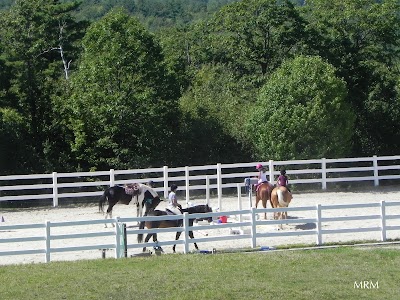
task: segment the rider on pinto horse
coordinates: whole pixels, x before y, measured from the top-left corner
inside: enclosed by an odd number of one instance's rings
[[[292,198],[293,198],[292,192],[291,191],[288,187],[289,181],[288,183],[288,178],[286,174],[286,170],[284,169],[283,168],[280,172],[280,175],[277,180],[276,185],[278,187],[282,186],[287,188]]]

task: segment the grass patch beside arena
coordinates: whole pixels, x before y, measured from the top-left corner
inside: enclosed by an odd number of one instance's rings
[[[400,292],[400,250],[379,248],[367,249],[347,248],[341,247],[333,249],[296,251],[270,251],[257,253],[205,254],[184,255],[180,254],[130,258],[117,260],[113,259],[66,262],[54,262],[47,264],[9,265],[0,267],[0,298],[4,300],[13,299],[143,299],[397,299]]]

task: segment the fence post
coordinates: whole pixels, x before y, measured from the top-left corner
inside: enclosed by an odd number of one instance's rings
[[[51,237],[50,227],[51,227],[50,221],[46,221],[45,224],[45,237],[46,235],[45,244],[45,261],[46,263],[50,262],[51,248],[51,243],[50,245]]]
[[[127,238],[126,223],[123,223],[122,226],[122,230],[123,246],[123,251],[124,249],[123,255],[124,255],[123,257],[127,258]]]
[[[379,186],[379,177],[378,164],[378,160],[376,155],[374,155],[373,158],[374,177],[374,186]]]
[[[184,254],[187,254],[189,251],[189,215],[186,211],[183,215],[183,220],[184,238]]]
[[[252,207],[251,210],[251,247],[254,248],[256,247],[256,233],[257,235],[256,228],[256,208]]]
[[[168,166],[164,166],[163,169],[163,175],[164,179],[163,177],[164,184],[163,182],[164,192],[164,198],[167,199],[168,197],[168,192],[169,186],[168,181],[169,183],[168,172]]]
[[[317,204],[316,206],[317,218],[317,225],[316,223],[317,235],[316,244],[318,245],[322,245],[322,224],[321,220],[322,214],[321,204]]]
[[[218,205],[220,212],[222,209],[221,205],[222,195],[222,172],[221,163],[218,163],[217,166],[217,187],[218,201]]]
[[[322,183],[322,189],[325,190],[327,189],[326,174],[326,158],[322,158],[321,167],[322,174],[321,175],[322,179],[321,177]]]
[[[115,184],[115,171],[114,169],[110,169],[110,186],[114,186]]]
[[[120,258],[120,250],[121,252],[120,245],[121,229],[119,225],[119,217],[116,217],[115,220],[115,255],[115,259]]]
[[[274,183],[275,182],[273,172],[274,174],[274,167],[273,160],[269,160],[269,179],[270,183]]]
[[[381,241],[384,242],[386,241],[386,205],[385,207],[386,202],[383,200],[382,200],[380,205],[381,221]]]
[[[210,181],[209,176],[206,176],[206,204],[209,205],[210,197]]]
[[[57,172],[53,172],[52,175],[53,194],[53,207],[57,207],[58,205],[58,195],[57,178]]]
[[[237,185],[237,190],[238,206],[238,210],[241,211],[242,209],[241,191],[241,186],[238,182]],[[239,214],[239,222],[242,222],[242,214]]]
[[[185,166],[185,186],[186,202],[186,207],[188,207],[189,200],[190,196],[190,192],[189,185],[190,184],[189,177],[189,167],[187,166]]]

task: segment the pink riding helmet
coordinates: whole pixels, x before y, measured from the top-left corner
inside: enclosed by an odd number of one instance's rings
[[[260,169],[263,168],[262,164],[257,164],[256,167],[256,169]]]

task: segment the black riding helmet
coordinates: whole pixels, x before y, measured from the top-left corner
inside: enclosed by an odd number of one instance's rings
[[[284,169],[283,168],[280,172],[281,175],[285,175],[286,174],[286,170]]]
[[[177,190],[178,186],[176,184],[172,184],[170,188],[172,190],[170,191],[174,191]]]

